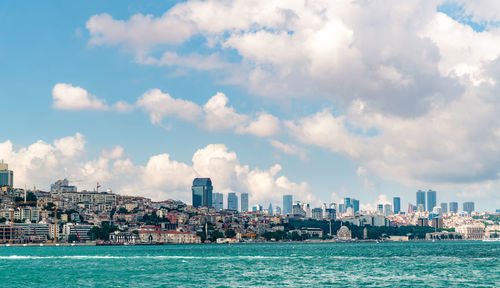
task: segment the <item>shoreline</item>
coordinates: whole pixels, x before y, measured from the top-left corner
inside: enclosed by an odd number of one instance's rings
[[[315,244],[338,243],[398,243],[429,242],[433,243],[440,242],[471,242],[500,243],[500,240],[494,241],[483,241],[483,239],[478,239],[474,240],[471,239],[467,240],[441,240],[437,241],[427,240],[394,241],[380,240],[364,240],[342,241],[323,240],[315,241],[286,241],[282,242],[276,241],[261,241],[225,243],[146,243],[126,244],[120,243],[116,244],[112,243],[99,243],[95,242],[77,243],[24,243],[0,244],[0,247],[60,247],[83,246],[150,246],[173,245],[224,245],[253,244]]]

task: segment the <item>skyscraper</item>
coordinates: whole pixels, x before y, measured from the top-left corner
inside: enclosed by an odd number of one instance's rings
[[[223,203],[224,195],[221,193],[213,193],[213,204],[212,206],[217,210],[222,210],[224,206],[223,207]]]
[[[377,211],[379,214],[383,214],[384,212],[384,205],[382,204],[378,204],[377,207]]]
[[[240,198],[241,196],[240,202],[241,200],[241,204],[240,207],[243,212],[249,211],[248,208],[248,193],[241,193]]]
[[[401,204],[400,197],[394,197],[393,200],[394,213],[397,214],[401,211]]]
[[[420,190],[419,189],[416,193],[416,206],[422,205],[423,206],[423,210],[425,210],[425,192]]]
[[[475,206],[474,202],[464,202],[463,205],[463,211],[468,213],[470,216],[471,212],[475,211],[475,207],[473,206]]]
[[[446,203],[442,203],[440,204],[441,208],[441,212],[443,213],[447,213],[448,211],[448,204]]]
[[[228,210],[233,210],[237,211],[238,209],[238,198],[236,194],[237,193],[230,192],[232,193],[228,193]]]
[[[8,170],[8,164],[5,163],[4,164],[2,160],[0,163],[0,187],[7,186],[12,188],[13,186],[13,172],[12,170]]]
[[[273,207],[271,203],[269,203],[268,209],[268,213],[269,215],[273,215],[274,214],[273,209]]]
[[[389,215],[393,214],[392,207],[392,205],[390,204],[387,204],[383,205],[383,211],[385,216],[389,216]]]
[[[192,191],[192,202],[194,207],[207,207],[212,206],[212,195],[213,189],[212,182],[210,178],[195,178],[193,182]]]
[[[430,190],[428,190],[427,193],[427,211],[432,212],[434,207],[437,205],[436,198],[436,191]]]
[[[458,203],[456,202],[449,202],[449,212],[456,213],[458,212]]]
[[[291,195],[284,195],[283,198],[283,215],[285,215],[292,214],[293,210],[292,211],[293,201],[293,196]]]
[[[352,205],[354,210],[354,214],[355,213],[359,211],[359,200],[355,199],[351,199],[352,201]]]
[[[348,208],[352,208],[353,207],[352,204],[351,198],[347,197],[345,198],[344,199],[344,210],[341,212],[346,212]]]

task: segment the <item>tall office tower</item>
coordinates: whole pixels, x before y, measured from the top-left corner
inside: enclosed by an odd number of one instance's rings
[[[412,203],[408,203],[408,214],[410,214],[414,212],[415,211],[414,206]]]
[[[401,202],[400,197],[394,197],[393,200],[394,214],[398,214],[401,210]]]
[[[243,212],[249,211],[248,208],[248,193],[241,193],[240,198],[241,196],[241,203],[240,207]]]
[[[377,211],[379,214],[383,214],[384,212],[384,205],[382,204],[378,204],[377,207]]]
[[[338,207],[337,213],[339,213],[339,215],[343,214],[345,209],[344,208],[344,204],[340,203],[339,202]]]
[[[285,215],[292,214],[293,210],[292,211],[293,201],[293,196],[291,195],[284,195],[283,198],[283,215]]]
[[[468,213],[470,216],[471,212],[475,211],[475,207],[473,206],[475,206],[474,202],[464,202],[463,205],[463,211]]]
[[[458,203],[456,202],[449,202],[449,212],[453,213],[457,213],[458,211]]]
[[[276,211],[276,215],[281,215],[282,211],[280,206],[276,206],[275,211]]]
[[[430,190],[428,190],[427,193],[427,211],[432,212],[434,207],[437,205],[436,198],[436,191]]]
[[[0,163],[0,187],[7,186],[11,188],[13,187],[13,171],[8,169],[8,164],[4,163],[3,160]]]
[[[351,199],[352,201],[352,205],[354,212],[355,213],[359,211],[359,200],[355,199]]]
[[[213,204],[212,206],[217,210],[222,210],[224,206],[223,205],[224,194],[220,193],[213,193]]]
[[[319,219],[323,218],[323,210],[320,208],[313,208],[312,211],[312,218],[315,219]]]
[[[416,206],[422,205],[423,206],[423,210],[425,210],[425,192],[420,190],[419,189],[416,193]]]
[[[385,216],[389,216],[389,215],[393,214],[392,209],[392,205],[390,204],[385,204],[383,207],[383,211]]]
[[[348,208],[352,208],[353,207],[352,204],[351,198],[347,197],[345,198],[344,199],[344,206],[343,206],[344,208],[342,212],[346,212]]]
[[[212,197],[213,189],[212,182],[210,178],[195,178],[193,182],[192,191],[192,203],[194,207],[207,207],[212,206]]]
[[[446,203],[442,203],[440,204],[441,208],[441,212],[443,213],[447,213],[448,211],[448,204]]]
[[[274,214],[273,211],[273,207],[271,203],[269,203],[268,209],[268,213],[269,215],[273,215]]]
[[[233,210],[237,211],[238,209],[238,198],[236,194],[237,193],[230,192],[232,193],[228,193],[228,210]]]

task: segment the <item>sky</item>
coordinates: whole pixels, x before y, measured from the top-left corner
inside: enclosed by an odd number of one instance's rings
[[[147,196],[155,200],[178,199],[191,203],[190,187],[194,177],[212,177],[215,192],[249,192],[251,204],[282,206],[282,195],[293,194],[293,199],[311,203],[313,207],[351,197],[359,199],[362,209],[375,209],[377,203],[390,203],[393,197],[401,197],[403,209],[415,201],[416,190],[437,190],[437,203],[475,201],[477,211],[492,211],[500,208],[500,100],[497,83],[500,79],[500,1],[366,1],[246,0],[224,1],[67,1],[31,2],[0,0],[0,102],[3,121],[0,130],[0,156],[15,173],[14,184],[47,190],[58,179],[67,178],[80,189],[93,190],[97,184],[118,194]]]

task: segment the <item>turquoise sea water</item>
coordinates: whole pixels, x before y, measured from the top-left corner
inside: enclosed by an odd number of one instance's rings
[[[470,242],[414,242],[408,243],[327,243],[309,244],[305,243],[214,245],[184,245],[99,247],[0,247],[0,287],[250,287],[336,287],[355,286],[378,287],[500,287],[500,243]]]

